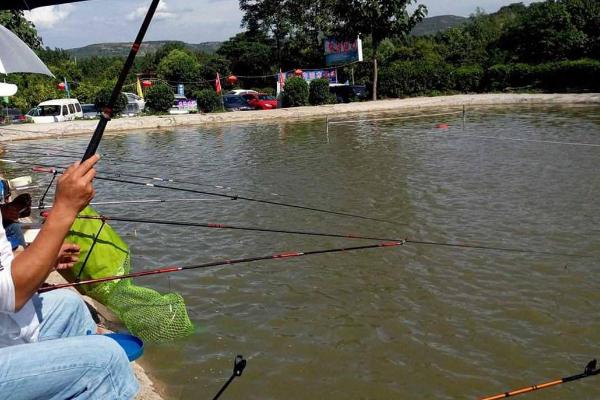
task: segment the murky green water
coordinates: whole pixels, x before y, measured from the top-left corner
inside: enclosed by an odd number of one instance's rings
[[[548,251],[594,254],[596,258],[580,259],[412,245],[394,249],[383,249],[273,261],[139,279],[138,283],[164,291],[173,290],[183,294],[198,332],[190,338],[170,345],[149,345],[144,357],[173,399],[210,399],[230,375],[234,355],[243,353],[249,361],[245,374],[230,387],[223,399],[443,399],[472,398],[580,372],[589,360],[600,355],[600,227],[600,107],[483,109],[469,112],[464,130],[460,116],[355,123],[331,126],[326,136],[324,122],[183,128],[168,132],[136,133],[106,137],[100,151],[120,163],[104,162],[99,169],[173,178],[234,187],[231,193],[362,214],[398,223],[387,224],[239,201],[223,200],[156,205],[106,206],[97,208],[107,215],[223,223],[508,246]],[[311,250],[346,245],[348,240],[272,234],[114,223],[115,227],[132,247],[134,270],[296,250]],[[97,182],[98,200],[201,197],[161,189]],[[529,399],[594,399],[600,397],[600,378],[592,378],[533,395]],[[48,148],[83,152],[86,138],[41,142]],[[64,158],[33,157],[9,152],[7,157],[64,164]],[[11,148],[30,149],[41,144],[22,142]],[[449,130],[434,129],[439,122],[449,122]],[[548,142],[589,143],[597,146],[566,145]],[[10,174],[17,175],[26,169],[10,166]],[[127,159],[151,164],[125,163]]]

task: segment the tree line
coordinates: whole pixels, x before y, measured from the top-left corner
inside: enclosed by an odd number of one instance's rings
[[[413,0],[239,0],[243,13],[242,32],[224,42],[215,54],[196,52],[177,42],[170,43],[159,50],[138,59],[128,84],[134,85],[136,74],[155,77],[168,84],[186,83],[186,94],[191,96],[201,90],[214,88],[214,80],[218,71],[223,78],[231,74],[242,77],[237,84],[247,88],[275,88],[275,74],[281,70],[320,68],[324,63],[324,38],[332,36],[339,38],[362,37],[366,62],[352,66],[356,83],[368,85],[373,98],[514,90],[519,91],[588,91],[600,89],[600,3],[596,0],[548,0],[526,6],[517,2],[490,15],[478,9],[465,23],[434,35],[415,37],[409,31],[428,14],[426,8]],[[44,48],[34,26],[25,20],[20,12],[2,12],[0,16],[0,23],[12,30],[36,50],[56,76],[78,84],[72,93],[83,102],[92,102],[100,89],[112,86],[125,59],[118,57],[95,57],[76,60],[65,50]],[[31,75],[13,75],[8,79],[19,85],[19,93],[11,100],[14,105],[24,110],[48,98],[64,97],[56,88],[57,80]],[[342,80],[350,79],[351,67],[342,67],[338,72]]]

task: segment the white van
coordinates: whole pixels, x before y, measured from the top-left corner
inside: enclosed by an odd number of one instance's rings
[[[81,106],[77,99],[56,99],[54,100],[49,100],[41,103],[36,107],[27,113],[28,119],[32,120],[36,123],[47,123],[69,121],[79,118],[83,118],[83,114]]]

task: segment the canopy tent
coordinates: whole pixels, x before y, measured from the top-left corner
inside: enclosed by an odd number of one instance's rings
[[[55,5],[83,1],[87,0],[2,0],[0,3],[0,10],[30,10],[39,7]]]

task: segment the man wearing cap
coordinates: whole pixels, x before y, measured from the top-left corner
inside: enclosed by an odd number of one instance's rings
[[[58,290],[40,294],[36,293],[52,270],[60,264],[72,265],[76,260],[69,251],[78,250],[70,246],[63,247],[63,241],[77,215],[91,200],[95,194],[92,183],[96,172],[93,167],[100,157],[94,156],[81,164],[77,163],[67,169],[58,181],[53,209],[34,242],[21,253],[14,257],[4,229],[0,228],[0,399],[132,399],[137,392],[138,386],[125,353],[115,341],[102,335],[95,335],[97,328],[85,304],[77,294],[68,290]]]

